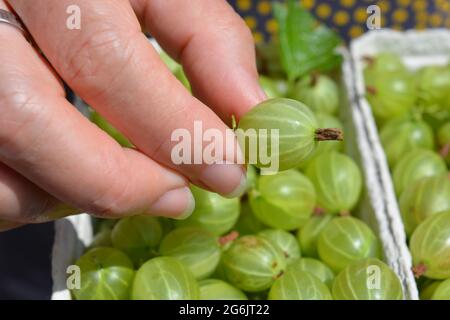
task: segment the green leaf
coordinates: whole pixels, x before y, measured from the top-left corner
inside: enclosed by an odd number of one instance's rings
[[[339,66],[342,59],[340,55],[335,53],[335,49],[341,42],[339,36],[330,29],[323,25],[319,25],[308,11],[300,7],[298,1],[294,0],[287,0],[287,6],[277,2],[273,2],[274,14],[279,26],[280,55],[283,68],[291,81],[303,76],[313,71],[329,71]]]

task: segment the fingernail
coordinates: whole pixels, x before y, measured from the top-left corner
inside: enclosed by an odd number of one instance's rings
[[[193,213],[195,206],[195,201],[193,195],[188,187],[183,187],[177,189],[171,190],[162,195],[152,206],[149,211],[149,214],[168,217],[175,219],[182,220],[187,218]]]
[[[242,195],[245,191],[247,187],[245,170],[240,166],[236,164],[213,164],[208,166],[207,166],[201,174],[200,177],[201,182],[208,186],[212,190],[220,194],[225,197],[230,198],[238,197]]]

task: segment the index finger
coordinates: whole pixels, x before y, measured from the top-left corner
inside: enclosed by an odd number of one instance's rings
[[[181,62],[190,81],[195,95],[218,114],[226,124],[230,124],[232,115],[239,118],[255,105],[266,99],[266,95],[259,86],[253,38],[249,29],[243,21],[226,1],[222,0],[205,1],[201,0],[184,1],[172,0],[131,0],[132,5],[140,20],[166,51],[177,60]]]

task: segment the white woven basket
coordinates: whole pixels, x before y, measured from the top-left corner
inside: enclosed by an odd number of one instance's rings
[[[380,141],[375,121],[369,104],[365,96],[365,88],[363,74],[364,63],[363,57],[385,51],[396,52],[411,71],[427,65],[443,65],[449,62],[450,52],[450,29],[438,29],[423,31],[410,31],[402,32],[384,29],[370,32],[352,41],[350,48],[351,54],[351,63],[353,67],[356,94],[355,99],[356,105],[360,108],[367,133],[367,138],[372,147],[375,164],[378,172],[386,206],[386,212],[389,223],[389,228],[394,238],[398,253],[400,268],[399,272],[404,282],[408,299],[418,299],[418,292],[414,276],[411,270],[412,260],[406,241],[406,236],[393,186],[392,180],[385,154]]]

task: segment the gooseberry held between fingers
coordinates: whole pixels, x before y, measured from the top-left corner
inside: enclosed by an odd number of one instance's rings
[[[315,149],[318,141],[333,140],[343,140],[343,135],[341,129],[335,128],[319,128],[315,117],[311,110],[304,104],[295,100],[283,98],[276,98],[267,100],[257,105],[243,116],[240,120],[236,132],[241,148],[244,150],[247,163],[253,164],[262,169],[266,169],[273,173],[274,171],[291,169],[299,166],[301,162],[307,159]]]

